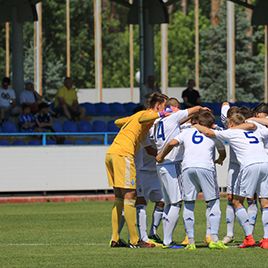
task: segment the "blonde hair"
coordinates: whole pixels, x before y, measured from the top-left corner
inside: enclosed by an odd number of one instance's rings
[[[229,119],[228,117],[228,123],[233,123],[235,125],[239,125],[245,122],[245,118],[242,114],[238,113],[235,113],[231,115]]]

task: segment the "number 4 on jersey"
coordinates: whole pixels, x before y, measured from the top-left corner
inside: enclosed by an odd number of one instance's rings
[[[164,124],[162,121],[159,121],[157,131],[157,139],[163,139],[161,140],[165,141]]]

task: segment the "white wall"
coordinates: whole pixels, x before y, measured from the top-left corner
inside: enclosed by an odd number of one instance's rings
[[[100,190],[109,189],[106,176],[104,160],[106,151],[108,147],[104,146],[49,146],[45,147],[0,147],[0,165],[1,169],[0,184],[0,192],[48,191],[95,190]],[[225,166],[218,168],[219,187],[226,187],[227,167],[228,161],[225,161]]]
[[[130,102],[138,103],[139,101],[139,90],[138,88],[134,88],[133,100],[132,98],[131,100],[131,93],[130,88],[107,88],[103,89],[103,100],[102,102],[110,103],[115,102],[125,103]],[[96,103],[101,101],[98,98],[98,93],[96,89],[79,89],[78,92],[78,97],[79,103],[89,102],[92,103]],[[181,96],[182,92],[185,88],[168,88],[168,92],[164,93],[166,94],[170,97],[175,97],[179,99],[179,101],[182,101]]]

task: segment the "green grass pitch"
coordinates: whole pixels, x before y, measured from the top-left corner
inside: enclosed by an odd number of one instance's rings
[[[196,207],[196,226],[195,230],[197,243],[200,247],[195,251],[190,252],[185,250],[170,250],[158,248],[150,249],[112,249],[108,247],[111,231],[110,222],[111,202],[52,203],[16,204],[8,204],[0,205],[0,267],[99,267],[186,267],[267,267],[268,251],[259,248],[243,249],[232,247],[223,251],[212,251],[203,246],[202,241],[205,235],[205,204],[199,200]],[[179,241],[183,239],[184,235],[181,216],[175,232],[174,240]],[[224,222],[226,201],[222,199],[222,222],[220,232],[220,238],[224,236],[226,227]],[[255,233],[256,239],[260,239],[262,235],[261,219],[259,215]],[[243,237],[240,226],[236,225],[236,234],[237,242],[241,241]],[[127,239],[126,227],[124,227],[122,238]],[[160,235],[162,235],[162,226],[160,226]],[[150,213],[153,206],[149,206]],[[148,218],[150,223],[150,215]]]

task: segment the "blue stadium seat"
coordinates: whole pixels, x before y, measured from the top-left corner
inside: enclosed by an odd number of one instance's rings
[[[115,103],[111,103],[110,106],[110,113],[111,115],[120,116],[124,116],[126,113],[124,105],[120,103],[116,102]]]
[[[104,143],[100,140],[96,139],[92,139],[89,143],[91,145],[101,145]]]
[[[53,122],[53,128],[55,132],[63,132],[63,130],[62,123],[60,121],[57,121]]]
[[[100,120],[97,120],[93,122],[93,132],[106,132],[107,130],[107,126],[105,122]]]
[[[11,121],[7,121],[3,123],[2,128],[3,132],[6,133],[14,133],[18,132],[18,129],[15,123]]]
[[[63,131],[66,132],[78,132],[78,128],[76,122],[70,120],[66,120],[63,124]]]
[[[134,110],[136,109],[139,104],[136,104],[132,102],[127,103],[123,104],[127,115],[129,115],[133,114]]]
[[[27,145],[36,146],[42,145],[42,144],[41,140],[30,140],[28,143],[29,144]]]
[[[79,132],[92,132],[92,126],[90,122],[83,120],[81,121],[79,121],[78,124],[78,128]]]
[[[101,116],[109,116],[111,113],[109,104],[105,103],[96,103],[95,106],[96,111],[96,115]]]
[[[87,141],[83,140],[76,140],[75,143],[77,145],[86,145],[89,143]]]
[[[9,141],[7,140],[0,140],[0,146],[6,146],[10,145]]]
[[[13,141],[12,145],[19,146],[24,146],[25,144],[26,143],[22,140],[17,140]]]
[[[65,140],[64,143],[66,145],[73,145],[74,143],[74,141],[72,140]]]
[[[56,145],[56,141],[54,140],[48,139],[46,142],[47,145]]]
[[[108,132],[118,132],[119,130],[119,128],[115,125],[113,119],[111,122],[110,120],[107,124],[107,128]]]
[[[86,110],[86,114],[87,116],[91,115],[92,116],[96,115],[96,109],[94,104],[90,103],[84,103],[80,105]]]

